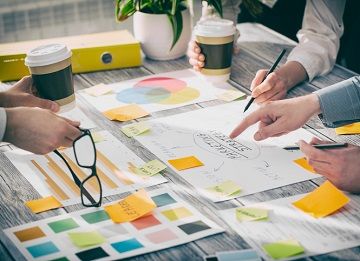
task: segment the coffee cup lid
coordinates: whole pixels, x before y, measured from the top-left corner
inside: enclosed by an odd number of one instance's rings
[[[31,50],[27,53],[27,57],[25,59],[25,65],[32,67],[44,66],[56,63],[64,60],[70,57],[71,57],[71,51],[69,50],[65,44],[55,43],[56,44],[51,44],[39,46]]]
[[[220,37],[229,36],[235,34],[236,29],[233,22],[230,20],[223,19],[219,18],[210,18],[212,19],[207,19],[199,21],[196,25],[195,28],[195,35],[207,37]]]

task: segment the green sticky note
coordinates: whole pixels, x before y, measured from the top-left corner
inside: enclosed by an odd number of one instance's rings
[[[68,235],[71,240],[74,244],[75,245],[79,247],[85,247],[102,244],[102,243],[106,242],[106,240],[100,233],[96,231],[91,231],[93,232],[72,232],[68,233]]]
[[[136,169],[135,172],[140,175],[147,176],[152,176],[167,168],[167,166],[158,160],[152,160],[141,167]]]
[[[268,255],[275,259],[278,259],[285,258],[297,255],[304,253],[305,249],[300,245],[298,241],[294,240],[283,240],[285,241],[280,241],[272,243],[265,244],[261,247],[266,251]]]
[[[107,213],[103,210],[99,210],[94,212],[88,213],[81,215],[86,222],[90,224],[92,224],[104,221],[110,219],[110,218]]]
[[[242,222],[245,221],[254,221],[267,220],[268,218],[268,210],[259,208],[253,208],[243,207],[241,208],[237,208],[236,211],[236,216],[237,220]]]
[[[121,130],[126,136],[130,138],[136,136],[140,135],[149,130],[149,126],[146,124],[142,122],[138,123],[132,124],[122,127]]]
[[[49,223],[48,222],[48,226],[56,233],[59,233],[64,231],[73,229],[79,227],[79,226],[72,218],[68,218],[66,219],[60,220]]]
[[[231,181],[227,181],[220,183],[217,185],[207,188],[205,189],[211,192],[219,195],[224,197],[229,196],[234,196],[240,193],[241,189],[236,183],[230,180]]]

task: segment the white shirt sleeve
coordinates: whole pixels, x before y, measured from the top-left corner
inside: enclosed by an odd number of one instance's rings
[[[7,119],[6,114],[6,112],[4,108],[0,108],[0,143],[3,140],[6,128]]]
[[[303,20],[302,29],[298,31],[297,36],[299,42],[289,55],[287,61],[297,61],[304,67],[308,75],[309,81],[313,80],[315,76],[328,73],[334,66],[339,48],[340,40],[344,30],[342,18],[344,11],[346,0],[307,0]]]

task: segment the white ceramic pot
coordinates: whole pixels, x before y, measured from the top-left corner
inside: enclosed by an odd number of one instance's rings
[[[173,31],[167,15],[163,14],[150,14],[139,12],[134,13],[134,22],[133,20],[135,38],[141,42],[142,50],[147,57],[156,60],[169,60],[178,58],[185,55],[191,35],[190,14],[188,8],[182,12],[183,22],[183,29],[180,37],[174,47],[170,51],[173,39]]]

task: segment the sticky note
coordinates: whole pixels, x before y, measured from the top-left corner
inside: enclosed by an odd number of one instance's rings
[[[65,219],[59,220],[48,223],[48,225],[55,233],[59,233],[76,228],[80,227],[79,226],[75,221],[75,220],[71,218],[67,218]]]
[[[14,232],[14,235],[18,238],[20,242],[23,242],[39,238],[44,237],[46,236],[44,232],[42,231],[40,227],[36,226],[37,227],[33,227],[29,228]]]
[[[129,222],[141,217],[151,212],[157,206],[154,202],[148,195],[146,191],[142,189],[119,202],[111,205],[105,206],[105,210],[113,221],[116,223]]]
[[[142,108],[139,105],[133,104],[129,105],[123,106],[117,108],[111,109],[107,111],[103,112],[103,113],[108,119],[113,120],[121,121],[122,122],[131,120],[143,117],[149,115],[149,113],[147,112]]]
[[[229,90],[217,95],[217,98],[221,100],[229,102],[232,101],[236,100],[245,96],[246,96],[246,94],[240,91],[234,90]]]
[[[169,160],[168,161],[175,169],[179,170],[179,171],[196,167],[203,166],[204,164],[194,156],[191,156],[187,157],[181,158]]]
[[[337,135],[356,134],[360,134],[360,122],[356,123],[351,124],[336,128],[335,131]]]
[[[254,221],[267,220],[268,218],[268,211],[267,209],[255,208],[246,207],[236,208],[236,216],[237,220],[242,222],[245,221]]]
[[[310,165],[309,164],[306,158],[307,157],[304,157],[294,160],[295,163],[304,169],[310,172],[315,173],[316,173],[312,166]]]
[[[96,97],[104,95],[110,93],[112,90],[109,86],[102,83],[99,84],[94,86],[93,86],[89,88],[85,89],[85,92],[90,95]]]
[[[106,240],[99,232],[95,231],[90,231],[92,232],[69,232],[68,235],[73,244],[79,247],[85,247],[97,245],[104,243]]]
[[[350,200],[343,192],[338,189],[329,181],[325,181],[322,185],[301,199],[297,201],[292,203],[294,206],[308,214],[314,216],[315,218],[319,218],[324,217],[331,214],[346,205]]]
[[[36,258],[48,255],[59,252],[60,251],[56,245],[53,242],[49,241],[47,242],[46,242],[31,246],[27,247],[27,249],[34,259],[35,258]]]
[[[216,194],[220,196],[226,197],[229,196],[234,196],[240,193],[241,189],[234,181],[228,180],[230,181],[227,181],[220,183],[217,185],[207,188],[206,190]]]
[[[249,249],[246,249],[242,250],[226,251],[220,252],[216,252],[216,256],[218,260],[219,261],[261,261],[261,257],[259,256],[255,250]]]
[[[27,207],[31,209],[33,213],[39,213],[45,211],[51,210],[52,209],[56,209],[62,207],[62,205],[55,197],[51,196],[50,196],[48,197],[47,197],[36,200],[27,201],[25,204]]]
[[[121,130],[126,136],[130,138],[133,137],[137,136],[146,132],[151,128],[145,123],[141,122],[139,123],[132,124],[122,127]]]
[[[180,208],[176,208],[167,210],[160,212],[170,221],[174,221],[187,217],[194,215],[186,208],[184,207],[178,207]]]
[[[275,259],[285,258],[297,255],[304,253],[305,249],[295,240],[283,240],[285,241],[280,241],[272,243],[265,244],[262,246],[268,255]]]
[[[135,170],[136,174],[144,176],[152,176],[167,168],[167,166],[158,160],[152,160],[147,163],[139,168],[138,168]]]
[[[94,143],[98,143],[104,141],[105,139],[105,137],[99,132],[91,132],[91,135],[93,139]]]

